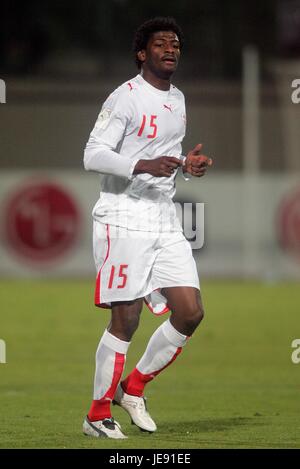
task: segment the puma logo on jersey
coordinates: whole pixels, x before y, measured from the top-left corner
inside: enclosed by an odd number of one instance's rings
[[[127,84],[129,87],[131,92],[133,89],[133,87],[131,83],[129,82]]]
[[[164,103],[164,107],[170,111],[171,112],[172,112],[171,105],[169,106],[165,104]]]

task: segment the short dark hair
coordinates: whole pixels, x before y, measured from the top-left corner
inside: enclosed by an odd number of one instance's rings
[[[146,49],[147,44],[152,34],[158,31],[173,31],[178,37],[180,44],[182,48],[184,39],[182,31],[180,27],[176,21],[173,17],[155,17],[155,18],[148,20],[141,25],[139,27],[136,31],[134,37],[133,45],[133,49],[135,56],[135,61],[139,69],[141,69],[142,62],[138,59],[137,54],[140,50]]]

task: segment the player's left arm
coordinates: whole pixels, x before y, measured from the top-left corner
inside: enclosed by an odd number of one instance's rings
[[[213,160],[205,155],[201,153],[202,148],[203,144],[197,144],[194,149],[190,151],[187,155],[182,168],[183,169],[183,173],[187,173],[191,175],[196,177],[200,177],[205,174],[208,167],[212,166]]]

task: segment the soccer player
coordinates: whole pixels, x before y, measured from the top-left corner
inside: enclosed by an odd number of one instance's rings
[[[111,413],[111,401],[122,407],[141,430],[153,432],[158,428],[145,407],[144,387],[174,361],[203,318],[203,308],[200,295],[198,274],[190,245],[183,234],[172,199],[175,193],[175,178],[179,171],[185,179],[203,176],[213,160],[201,154],[201,143],[183,157],[181,143],[185,134],[185,103],[183,94],[170,81],[178,65],[183,39],[181,30],[173,18],[160,17],[146,21],[135,33],[134,46],[136,62],[140,73],[116,89],[105,101],[85,149],[84,160],[85,169],[102,173],[102,186],[100,197],[93,210],[94,229],[93,234],[94,255],[97,271],[95,302],[97,306],[111,308],[111,320],[100,341],[96,354],[96,365],[93,401],[83,425],[84,434],[97,437],[126,438]],[[170,318],[160,325],[151,337],[143,355],[129,375],[121,381],[127,351],[134,333],[137,328],[144,299],[154,312],[160,314],[170,310]]]

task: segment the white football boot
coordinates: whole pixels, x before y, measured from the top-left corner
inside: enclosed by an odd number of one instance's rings
[[[107,418],[102,420],[91,422],[87,416],[83,423],[83,433],[88,436],[103,438],[122,439],[129,438],[123,434],[121,430],[121,425],[112,418]]]
[[[151,433],[157,430],[157,426],[149,414],[146,407],[145,401],[145,397],[139,397],[130,395],[124,392],[120,384],[119,383],[114,397],[113,404],[116,404],[122,407],[130,416],[132,420],[132,423],[139,427],[142,431],[146,431]]]

